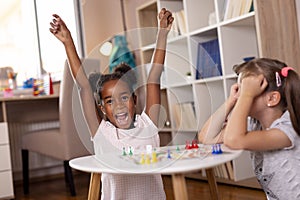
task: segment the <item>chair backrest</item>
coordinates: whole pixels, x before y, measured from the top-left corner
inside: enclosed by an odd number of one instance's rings
[[[93,154],[93,146],[86,122],[81,108],[79,96],[78,89],[76,85],[70,72],[68,61],[66,61],[64,67],[63,78],[61,82],[60,89],[59,109],[60,109],[59,116],[60,114],[60,128],[61,134],[63,134],[65,138],[67,147],[67,155],[68,159],[72,159],[72,158],[86,155]]]

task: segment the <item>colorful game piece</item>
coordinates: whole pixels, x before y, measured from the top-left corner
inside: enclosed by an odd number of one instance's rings
[[[189,143],[191,142],[187,140],[186,143],[185,149],[191,149],[192,147],[193,146]]]
[[[123,147],[123,151],[122,155],[124,156],[128,155],[126,153],[125,147]]]
[[[212,154],[219,154],[223,153],[221,147],[221,145],[219,144],[216,144],[212,145]]]
[[[129,155],[132,156],[133,155],[132,148],[130,145],[129,150]]]
[[[150,158],[149,154],[146,154],[145,164],[146,162],[146,164],[150,164],[151,162],[150,163]]]
[[[155,149],[152,153],[152,163],[156,163],[157,161],[157,155]]]
[[[178,151],[179,153],[180,149],[178,145],[177,144],[176,151]]]
[[[140,164],[145,164],[145,160],[144,153],[142,153],[141,156]]]
[[[170,149],[168,149],[167,154],[167,158],[170,159],[171,159],[171,154]]]
[[[198,149],[199,147],[197,143],[197,140],[193,140],[192,143],[192,148],[194,149]]]
[[[147,154],[151,154],[152,152],[152,145],[146,145],[146,150]]]

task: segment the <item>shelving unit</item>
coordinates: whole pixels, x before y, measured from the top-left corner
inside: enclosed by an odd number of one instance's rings
[[[0,154],[1,158],[0,169],[0,186],[1,184],[0,191],[0,199],[5,199],[14,198],[13,180],[12,173],[11,159],[10,150],[9,140],[7,123],[2,120],[4,119],[1,119],[0,126]]]
[[[168,132],[172,137],[171,145],[184,144],[186,140],[191,140],[196,137],[197,133],[211,114],[222,104],[229,95],[231,85],[236,82],[236,76],[232,70],[233,65],[243,62],[243,58],[250,57],[270,57],[285,61],[289,66],[300,66],[299,36],[298,34],[295,4],[295,0],[290,0],[283,2],[279,0],[253,0],[254,11],[223,21],[225,4],[226,0],[179,0],[174,1],[166,0],[152,1],[136,9],[139,26],[140,45],[142,62],[143,64],[150,63],[153,51],[157,29],[157,21],[154,21],[160,9],[165,7],[173,12],[177,12],[183,9],[184,11],[187,33],[182,34],[178,33],[169,33],[165,67],[161,82],[165,97],[168,100],[162,104],[166,108],[170,127],[161,130],[165,133]],[[219,50],[221,62],[222,75],[203,79],[195,79],[198,59],[198,44],[209,41],[214,39],[218,39]],[[180,124],[176,124],[174,108],[174,105],[186,102],[193,102],[197,123],[197,130],[186,130],[181,128]],[[238,181],[244,179],[254,176],[250,163],[249,155],[246,151],[244,155],[233,161],[233,167],[235,175],[234,181]],[[186,76],[187,72],[191,74],[191,77]]]

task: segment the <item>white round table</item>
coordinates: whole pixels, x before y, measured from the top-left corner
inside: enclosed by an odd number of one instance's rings
[[[99,197],[101,173],[126,174],[171,174],[172,177],[175,199],[188,199],[184,175],[186,173],[198,171],[202,169],[206,169],[206,174],[211,191],[212,199],[218,199],[218,192],[215,177],[212,168],[218,165],[225,163],[234,159],[241,155],[242,150],[231,150],[222,145],[223,154],[209,154],[200,158],[182,159],[174,159],[166,160],[152,164],[145,164],[143,165],[132,162],[127,159],[122,158],[121,152],[115,153],[109,153],[95,156],[95,155],[81,157],[72,159],[69,163],[72,168],[82,171],[92,173],[89,191],[89,199],[98,199]],[[176,148],[174,145],[169,147],[162,147],[172,149]]]

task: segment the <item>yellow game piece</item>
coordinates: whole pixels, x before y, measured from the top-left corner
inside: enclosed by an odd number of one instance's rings
[[[157,155],[155,151],[153,151],[152,154],[152,163],[156,163],[157,161]]]
[[[143,154],[142,152],[141,157],[140,164],[145,164],[144,152]]]
[[[146,154],[146,158],[145,162],[146,164],[150,164],[150,158],[149,154]]]

